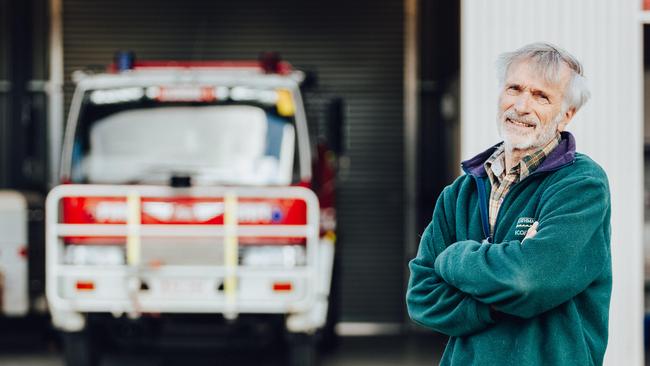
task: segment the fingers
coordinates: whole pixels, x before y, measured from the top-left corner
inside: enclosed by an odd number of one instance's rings
[[[537,229],[539,224],[540,223],[536,221],[529,227],[525,236],[523,240],[530,239],[528,238],[533,238],[537,233]]]

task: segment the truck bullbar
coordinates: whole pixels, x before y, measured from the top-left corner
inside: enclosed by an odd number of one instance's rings
[[[308,311],[319,295],[320,268],[319,251],[319,203],[314,193],[309,189],[300,187],[269,187],[259,188],[227,187],[206,187],[176,188],[158,186],[74,185],[57,186],[48,195],[46,205],[47,295],[50,306],[59,311],[129,313],[221,313],[228,317],[233,317],[240,313],[292,313]],[[181,225],[175,224],[142,224],[140,199],[150,197],[224,197],[226,202],[224,224]],[[140,263],[140,239],[149,237],[182,238],[219,238],[224,241],[224,265],[153,265]],[[305,239],[306,265],[292,268],[257,268],[238,264],[238,239],[246,237],[300,237]],[[305,225],[239,225],[236,217],[237,203],[240,198],[284,198],[304,200],[307,208]],[[127,197],[130,207],[129,220],[123,224],[66,224],[62,222],[61,201],[67,197]],[[69,236],[87,237],[126,236],[127,262],[122,265],[77,265],[63,263],[64,238]],[[209,290],[190,294],[161,294],[152,285],[162,281],[191,282],[203,284]],[[292,290],[266,293],[260,292],[260,284],[277,286],[280,290],[288,288]],[[78,287],[80,282],[89,289],[98,291],[63,291],[76,282]],[[146,290],[141,289],[144,282],[150,285]],[[102,293],[100,287],[111,291]]]

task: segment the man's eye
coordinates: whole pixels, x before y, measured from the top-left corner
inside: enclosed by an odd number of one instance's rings
[[[516,94],[520,91],[519,87],[515,86],[508,86],[506,92],[507,90],[507,93],[512,95]]]
[[[537,99],[539,103],[544,104],[548,104],[549,102],[549,98],[543,95],[537,95],[536,98]]]

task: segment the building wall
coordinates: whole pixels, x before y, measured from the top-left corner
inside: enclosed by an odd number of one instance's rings
[[[642,165],[643,160],[642,83],[641,27],[636,18],[642,2],[637,0],[605,1],[573,0],[569,1],[504,0],[497,2],[486,0],[462,0],[461,37],[461,116],[461,149],[463,157],[469,157],[498,141],[495,125],[497,92],[494,62],[499,53],[512,50],[532,41],[549,41],[566,49],[583,62],[592,91],[592,99],[576,116],[569,128],[576,136],[578,150],[587,154],[604,167],[609,176],[612,199],[612,248],[614,283],[610,314],[610,328],[609,345],[605,359],[607,365],[641,365],[643,360],[642,331],[643,318],[642,229],[643,220]]]
[[[10,29],[11,25],[10,20],[10,13],[9,0],[0,0],[0,187],[3,188],[7,187],[8,146],[9,124],[9,110],[10,92],[11,84],[9,78],[9,59],[10,53],[9,49],[11,44],[10,40],[11,34]]]
[[[27,190],[40,191],[44,189],[46,177],[45,145],[44,92],[45,67],[47,63],[46,50],[46,0],[28,0],[19,2],[0,0],[0,187]]]
[[[63,0],[63,42],[66,104],[70,99],[73,88],[70,78],[72,71],[91,65],[103,66],[111,62],[115,50],[133,50],[141,59],[255,59],[261,51],[271,50],[279,52],[297,67],[317,71],[320,87],[325,94],[344,97],[346,105],[348,157],[350,164],[341,177],[339,200],[339,241],[336,248],[342,252],[342,316],[345,321],[401,322],[404,316],[403,293],[404,284],[403,128],[403,0],[384,0],[381,6],[370,0],[310,2],[291,0],[249,0],[233,1],[193,0],[182,2],[167,0],[107,0],[101,1]]]

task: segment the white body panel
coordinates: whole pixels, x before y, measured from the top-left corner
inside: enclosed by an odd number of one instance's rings
[[[0,277],[2,294],[1,295],[0,314],[11,316],[21,316],[26,315],[29,309],[28,278],[28,263],[26,253],[28,242],[28,207],[27,200],[20,192],[12,191],[0,191],[0,240]]]
[[[462,105],[461,140],[462,158],[468,158],[499,141],[496,130],[497,83],[495,73],[495,60],[499,53],[513,50],[527,43],[538,41],[552,42],[574,54],[583,64],[593,97],[567,128],[576,136],[578,150],[589,155],[604,168],[609,177],[612,199],[612,229],[613,291],[610,311],[609,344],[605,358],[606,365],[641,365],[643,361],[643,257],[642,248],[643,216],[642,163],[643,159],[641,26],[637,18],[642,2],[637,0],[605,1],[576,0],[568,1],[503,0],[498,2],[482,0],[463,0],[461,11],[461,75]]]

